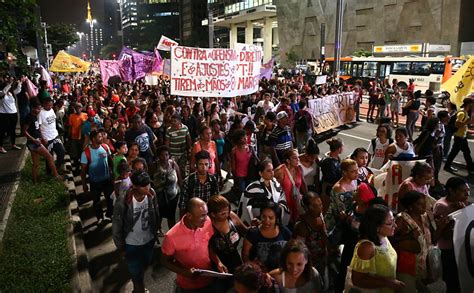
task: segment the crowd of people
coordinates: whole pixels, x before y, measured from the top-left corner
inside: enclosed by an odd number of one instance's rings
[[[145,292],[144,273],[153,260],[153,248],[158,241],[161,248],[161,265],[176,273],[176,292],[316,292],[379,289],[383,292],[429,292],[429,286],[435,281],[427,264],[434,244],[441,250],[443,279],[451,292],[460,292],[453,243],[453,222],[447,215],[468,205],[469,185],[462,177],[453,176],[444,184],[447,195],[441,198],[430,196],[430,187],[441,183],[438,176],[442,160],[446,158],[444,169],[454,173],[452,163],[459,150],[463,152],[468,168],[474,168],[467,141],[467,128],[473,117],[474,99],[468,96],[459,110],[434,111],[430,92],[426,93],[425,109],[421,110],[420,93],[412,82],[405,92],[396,85],[372,83],[366,90],[360,81],[353,86],[332,81],[320,86],[305,83],[302,74],[260,81],[260,91],[250,95],[232,98],[179,97],[170,95],[170,80],[160,77],[158,85],[150,86],[141,81],[103,86],[99,74],[56,75],[52,85],[22,76],[17,79],[9,76],[0,77],[0,154],[8,151],[3,145],[5,133],[10,137],[12,149],[17,149],[15,130],[18,117],[33,161],[33,180],[37,182],[41,156],[45,159],[48,173],[62,180],[65,152],[70,155],[73,165],[81,170],[82,189],[91,195],[98,224],[105,220],[112,220],[113,240],[119,251],[125,257],[135,292]],[[357,121],[364,92],[369,94],[368,122],[378,122],[375,136],[366,148],[347,145],[337,136],[328,140],[329,152],[322,155],[312,133],[316,122],[308,109],[308,100],[344,91],[354,91]],[[410,158],[427,157],[426,162],[416,162],[410,176],[399,187],[397,208],[390,209],[374,187],[374,170],[381,170],[392,158]],[[422,128],[418,138],[414,127],[420,112],[423,117]],[[36,97],[30,94],[31,82],[40,86]],[[399,126],[399,115],[407,115],[406,127]],[[349,158],[342,157],[343,148],[353,149]],[[221,273],[217,278],[202,270],[209,270]],[[106,203],[105,213],[101,199],[103,195]],[[401,98],[409,98],[402,108]],[[163,229],[163,219],[167,220],[167,229]],[[454,142],[450,150],[451,136]]]

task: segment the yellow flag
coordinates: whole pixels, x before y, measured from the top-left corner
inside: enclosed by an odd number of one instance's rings
[[[450,98],[451,102],[455,104],[459,108],[462,104],[463,98],[474,92],[474,57],[471,57],[456,73],[441,86],[442,90],[447,91],[451,94]]]
[[[89,69],[90,63],[83,60],[77,57],[68,54],[62,50],[58,52],[58,53],[53,61],[49,70],[53,72],[84,72]]]

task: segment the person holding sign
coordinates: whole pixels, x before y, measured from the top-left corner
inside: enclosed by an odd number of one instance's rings
[[[209,242],[214,233],[211,221],[208,215],[208,209],[206,203],[202,200],[198,198],[192,198],[187,202],[186,213],[176,225],[166,233],[162,247],[161,263],[167,268],[177,274],[177,288],[176,292],[215,292],[212,278],[208,277],[200,276],[198,269],[212,270],[212,261],[216,264],[218,271],[222,273],[227,272],[227,268],[223,265],[217,256],[212,250],[208,248]]]
[[[436,222],[437,228],[440,232],[440,237],[438,241],[438,246],[441,250],[441,254],[443,274],[443,279],[451,292],[460,292],[460,287],[458,273],[458,268],[456,263],[453,240],[454,222],[448,215],[468,205],[468,199],[470,192],[470,188],[466,181],[459,177],[452,177],[447,180],[445,187],[448,193],[447,196],[440,199],[434,204],[433,214]]]

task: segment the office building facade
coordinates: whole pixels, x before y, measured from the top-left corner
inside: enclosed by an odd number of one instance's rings
[[[446,45],[450,45],[450,51],[445,54],[459,55],[462,43],[474,39],[474,27],[468,21],[468,15],[474,11],[474,0],[432,0],[428,1],[420,0],[345,0],[343,7],[342,56],[347,56],[360,49],[372,51],[373,46],[401,44],[428,43]],[[325,26],[325,56],[330,57],[334,56],[336,9],[337,0],[312,0],[298,1],[276,0],[280,41],[280,57],[285,60],[286,53],[293,52],[302,59],[319,59],[321,52],[321,25]]]

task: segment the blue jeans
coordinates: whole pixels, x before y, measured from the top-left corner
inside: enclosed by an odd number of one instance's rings
[[[145,270],[151,264],[153,256],[153,251],[155,240],[154,238],[153,240],[144,245],[137,246],[133,245],[125,244],[125,251],[127,262],[129,272],[131,276],[133,282],[143,282]]]

